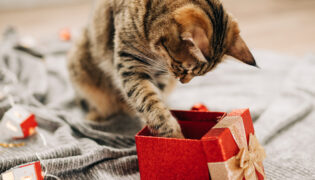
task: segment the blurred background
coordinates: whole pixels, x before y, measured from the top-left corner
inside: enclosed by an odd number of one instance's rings
[[[10,169],[19,163],[33,161],[35,156],[39,158],[37,152],[42,155],[49,173],[57,176],[61,179],[73,177],[72,179],[111,179],[123,173],[127,179],[139,179],[138,167],[134,149],[133,136],[139,129],[140,123],[120,116],[111,116],[111,120],[97,124],[85,121],[81,110],[76,106],[75,94],[67,79],[65,55],[71,45],[73,38],[87,22],[94,0],[0,0],[0,33],[10,26],[15,27],[21,38],[17,38],[14,30],[7,31],[5,38],[0,37],[0,118],[9,104],[9,98],[5,98],[6,94],[11,95],[15,101],[29,107],[39,118],[39,129],[48,139],[48,146],[44,147],[41,139],[36,136],[25,140],[26,144],[31,144],[24,149],[11,150],[11,149],[0,150],[0,172]],[[205,76],[196,78],[189,84],[179,86],[169,99],[170,105],[173,109],[189,109],[196,103],[202,102],[212,111],[230,112],[234,109],[249,107],[255,123],[255,133],[265,148],[268,155],[264,165],[268,179],[280,179],[301,180],[315,178],[315,130],[315,20],[315,0],[222,0],[226,9],[238,19],[242,36],[254,54],[261,69],[246,66],[236,61],[230,61]],[[113,149],[118,147],[123,148],[121,152]],[[133,135],[125,139],[120,135],[128,135]],[[0,143],[4,140],[1,134]]]
[[[271,50],[276,52],[299,56],[310,52],[314,52],[315,42],[315,0],[222,0],[225,6],[238,20],[241,28],[241,32],[244,38],[247,42],[250,48],[257,49]],[[58,37],[58,32],[64,28],[70,28],[71,31],[77,31],[84,26],[87,21],[93,1],[86,0],[0,0],[0,31],[2,32],[9,25],[16,27],[20,35],[37,38]]]

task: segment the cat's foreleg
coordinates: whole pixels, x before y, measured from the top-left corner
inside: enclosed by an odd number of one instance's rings
[[[168,137],[184,138],[179,125],[177,121],[171,114],[169,110],[162,100],[161,96],[160,91],[155,85],[152,78],[149,73],[145,72],[140,68],[131,68],[136,67],[133,62],[133,65],[128,65],[128,63],[123,63],[125,58],[121,57],[120,62],[116,66],[117,71],[123,91],[129,104],[135,109],[146,122],[150,129],[152,133],[159,136]],[[128,62],[132,61],[129,57]],[[137,60],[134,61],[137,62]]]

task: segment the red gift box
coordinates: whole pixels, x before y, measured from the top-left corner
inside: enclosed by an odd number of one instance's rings
[[[140,176],[142,180],[169,179],[191,180],[226,179],[243,179],[248,179],[255,178],[260,180],[264,179],[262,163],[256,161],[249,158],[251,153],[261,153],[258,159],[262,161],[263,152],[257,150],[262,150],[254,136],[254,130],[250,114],[248,109],[234,111],[227,115],[223,112],[209,112],[187,111],[172,111],[173,115],[178,121],[182,129],[182,131],[186,139],[181,139],[158,137],[152,136],[147,126],[136,135],[136,143],[138,156]],[[255,173],[250,173],[251,170]]]

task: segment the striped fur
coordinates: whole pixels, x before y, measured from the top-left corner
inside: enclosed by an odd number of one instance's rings
[[[104,119],[112,114],[124,112],[133,116],[139,116],[147,123],[154,134],[161,136],[183,138],[179,125],[171,115],[164,101],[173,88],[177,78],[183,83],[189,82],[193,77],[203,75],[211,70],[221,61],[225,53],[236,57],[237,49],[246,50],[247,46],[239,43],[239,31],[236,23],[229,14],[227,14],[219,0],[99,0],[96,4],[91,18],[87,26],[69,54],[68,65],[71,79],[79,95],[87,101],[91,108],[87,118],[92,119]],[[249,56],[250,51],[248,56],[244,57],[248,64],[252,63]]]

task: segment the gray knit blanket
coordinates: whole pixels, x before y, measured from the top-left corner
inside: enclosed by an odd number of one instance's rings
[[[40,161],[43,169],[46,174],[45,179],[55,179],[48,175],[53,175],[61,179],[93,180],[102,179],[140,179],[134,137],[135,133],[141,129],[141,124],[138,119],[131,119],[123,115],[114,116],[102,123],[93,123],[84,119],[84,112],[76,102],[75,94],[69,81],[66,69],[66,53],[72,42],[62,42],[56,39],[44,40],[30,49],[25,49],[20,44],[20,40],[14,30],[5,32],[0,45],[0,119],[10,107],[10,102],[20,105],[29,111],[35,114],[38,125],[37,134],[22,140],[11,140],[5,136],[6,129],[0,129],[0,143],[25,142],[25,146],[16,148],[8,148],[0,147],[0,174],[19,165],[36,161]],[[299,58],[261,51],[254,51],[254,54],[261,69],[252,68],[235,61],[229,60],[222,64],[214,71],[209,73],[205,76],[196,78],[189,85],[180,85],[169,99],[170,106],[175,109],[189,109],[194,103],[203,102],[211,111],[223,111],[228,112],[234,109],[250,107],[257,136],[267,151],[267,158],[264,163],[267,179],[295,179],[302,180],[315,179],[315,57],[310,55],[303,58]]]

